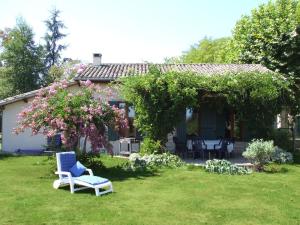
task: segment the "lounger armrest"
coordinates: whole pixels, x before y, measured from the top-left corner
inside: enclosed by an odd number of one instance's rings
[[[72,175],[70,172],[62,171],[57,171],[54,173],[60,175],[64,175],[68,176],[68,177],[70,184],[73,184],[73,180]]]
[[[94,175],[92,170],[88,168],[86,168],[86,172],[87,170],[91,177],[92,176]]]
[[[70,176],[72,177],[71,173],[66,171],[56,171],[55,174],[61,175],[65,175]]]

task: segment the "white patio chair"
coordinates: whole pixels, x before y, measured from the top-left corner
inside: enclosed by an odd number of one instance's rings
[[[93,175],[93,170],[86,168],[84,169],[90,174],[88,175],[74,176],[70,171],[72,167],[76,164],[76,157],[75,152],[63,152],[59,153],[56,153],[57,165],[57,172],[54,173],[59,175],[59,179],[54,181],[53,186],[56,190],[57,189],[62,186],[70,185],[70,192],[73,193],[77,191],[89,188],[95,189],[96,197],[110,192],[113,192],[113,188],[112,184],[108,179],[96,176]],[[75,188],[75,185],[82,186],[82,187]],[[100,189],[104,189],[104,191],[100,191]]]

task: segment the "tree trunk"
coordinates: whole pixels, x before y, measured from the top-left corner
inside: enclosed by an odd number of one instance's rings
[[[77,142],[74,146],[76,154],[79,155],[81,154],[80,149],[80,137],[78,137]]]
[[[88,136],[85,136],[84,140],[83,149],[83,154],[86,154],[86,150],[87,140]]]

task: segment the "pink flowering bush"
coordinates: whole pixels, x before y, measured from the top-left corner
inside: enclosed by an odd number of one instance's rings
[[[67,80],[54,83],[50,86],[40,90],[35,98],[30,102],[28,107],[23,110],[19,115],[18,127],[13,131],[17,134],[28,128],[31,129],[33,135],[41,133],[48,137],[52,137],[60,132],[62,141],[66,148],[80,147],[80,141],[83,141],[83,152],[86,153],[86,144],[89,139],[93,152],[99,152],[100,148],[104,148],[113,153],[106,136],[106,132],[108,127],[112,128],[118,131],[123,128],[127,128],[127,121],[124,111],[109,105],[107,101],[107,97],[94,97],[97,96],[103,96],[103,92],[90,81],[82,82],[80,90],[75,92],[70,91],[67,87]]]

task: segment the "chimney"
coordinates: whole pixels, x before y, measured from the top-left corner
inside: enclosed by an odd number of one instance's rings
[[[93,64],[94,66],[98,66],[101,65],[101,61],[102,55],[101,53],[94,53],[93,56]]]

